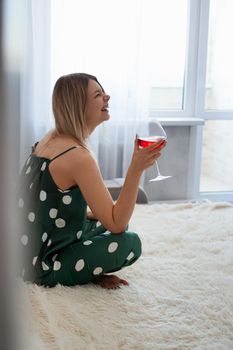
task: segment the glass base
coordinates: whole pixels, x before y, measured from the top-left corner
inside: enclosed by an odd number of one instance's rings
[[[160,175],[155,178],[148,181],[151,182],[164,180],[168,178],[171,178],[173,176],[166,176]]]

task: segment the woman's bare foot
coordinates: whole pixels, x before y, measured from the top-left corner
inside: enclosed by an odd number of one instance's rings
[[[94,284],[98,284],[99,285],[103,288],[109,289],[113,289],[120,288],[121,283],[122,284],[125,285],[129,285],[129,284],[126,280],[122,279],[115,275],[100,275],[102,276],[98,277],[94,280],[93,281]]]

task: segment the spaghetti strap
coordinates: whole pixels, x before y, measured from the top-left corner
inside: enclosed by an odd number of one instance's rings
[[[78,148],[81,146],[74,146],[62,152],[51,159],[50,158],[50,163],[57,158],[68,152],[73,149]]]
[[[31,148],[31,153],[34,153],[37,145],[39,142],[36,142]]]

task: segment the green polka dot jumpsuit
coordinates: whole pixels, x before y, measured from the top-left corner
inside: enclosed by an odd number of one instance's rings
[[[78,186],[74,186],[66,190],[59,189],[54,182],[49,170],[49,165],[53,160],[74,148],[74,146],[52,159],[36,156],[32,153],[26,162],[20,174],[17,189],[17,212],[19,213],[20,227],[19,237],[20,255],[19,273],[24,280],[50,287],[60,284],[69,286],[88,283],[103,273],[110,273],[132,264],[138,259],[141,253],[141,241],[136,233],[126,231],[119,235],[111,233],[96,220],[88,220],[86,215],[87,205],[83,196]]]

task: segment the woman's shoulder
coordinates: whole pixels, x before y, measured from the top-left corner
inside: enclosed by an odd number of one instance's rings
[[[59,167],[68,169],[71,171],[77,167],[84,166],[90,162],[94,162],[97,164],[96,158],[93,152],[89,147],[85,147],[79,144],[78,141],[68,137],[66,138],[58,138],[54,142],[50,142],[49,146],[46,150],[47,154],[47,158],[49,158],[51,162],[50,166],[56,167],[56,165]]]
[[[96,157],[95,156],[91,149],[85,148],[81,146],[77,145],[73,151],[73,152],[68,152],[67,154],[67,160],[71,166],[71,167],[76,165],[81,166],[79,165],[84,165],[91,162],[91,163],[93,162],[97,163]],[[69,156],[68,154],[69,153]]]
[[[54,159],[67,152],[67,157],[68,155],[68,151],[75,148],[79,149],[79,153],[82,154],[86,154],[90,153],[83,147],[79,144],[77,140],[74,140],[74,138],[67,136],[62,136],[58,135],[53,131],[55,130],[51,130],[37,143],[35,149],[34,148],[34,153],[36,156],[45,157],[51,160]],[[73,155],[74,151],[70,153]],[[64,159],[64,157],[61,158]]]

